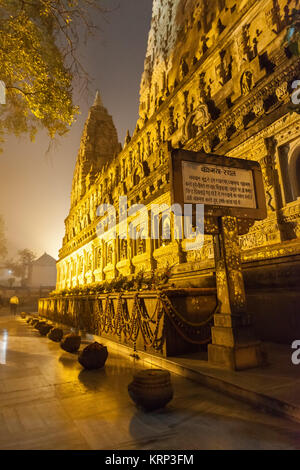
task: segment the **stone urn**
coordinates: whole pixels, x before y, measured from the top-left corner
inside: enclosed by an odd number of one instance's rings
[[[97,342],[95,342],[85,347],[79,355],[78,360],[81,365],[86,369],[90,370],[102,368],[104,366],[107,359],[108,355],[107,347]]]
[[[46,336],[52,329],[53,327],[54,326],[48,323],[44,324],[39,326],[39,331],[42,336]]]
[[[129,384],[128,389],[129,395],[136,405],[146,411],[153,411],[165,407],[170,402],[173,397],[173,391],[170,378],[170,374],[168,371],[157,369],[147,369],[139,372],[134,375],[133,382]]]
[[[39,331],[41,326],[45,325],[48,323],[44,320],[39,320],[34,326],[35,329]]]
[[[66,351],[72,353],[77,352],[80,347],[81,341],[81,336],[80,336],[73,333],[65,336],[62,340],[60,344],[61,348]]]
[[[51,329],[47,335],[47,337],[51,340],[55,342],[59,342],[62,340],[63,336],[63,331],[61,328],[57,328],[55,327]]]

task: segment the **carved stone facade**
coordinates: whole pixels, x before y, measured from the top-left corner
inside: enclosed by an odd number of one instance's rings
[[[192,0],[154,0],[151,28],[141,85],[140,114],[133,136],[127,134],[124,146],[120,147],[114,125],[98,95],[90,112],[83,134],[73,182],[71,210],[65,222],[66,230],[58,264],[57,290],[101,282],[121,275],[132,275],[142,270],[148,272],[172,267],[174,281],[198,282],[201,277],[212,273],[214,264],[211,237],[207,237],[202,250],[185,252],[184,242],[145,239],[125,241],[108,236],[101,240],[97,237],[97,226],[102,219],[96,215],[98,204],[113,203],[119,215],[119,196],[126,195],[130,206],[140,203],[147,205],[170,203],[168,146],[259,161],[263,169],[268,215],[267,219],[252,226],[249,233],[240,237],[244,262],[261,261],[300,254],[300,115],[290,112],[290,98],[293,80],[300,79],[300,62],[298,57],[291,56],[283,45],[292,9],[297,7],[298,1],[274,0],[221,0],[196,2]]]

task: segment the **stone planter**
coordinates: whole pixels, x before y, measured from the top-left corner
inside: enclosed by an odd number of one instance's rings
[[[47,335],[47,337],[51,340],[55,342],[60,342],[62,340],[63,336],[63,330],[60,328],[52,328]]]
[[[63,339],[60,344],[62,349],[68,352],[72,353],[77,352],[80,347],[81,341],[81,336],[74,334],[67,334]]]
[[[79,363],[86,369],[90,370],[102,368],[104,366],[108,356],[107,348],[101,344],[94,342],[83,349],[78,358]]]
[[[134,379],[132,383],[129,384],[128,389],[129,395],[136,405],[146,411],[153,411],[165,407],[170,402],[173,397],[173,391],[170,379],[170,374],[168,371],[156,369],[146,369],[148,370],[143,370],[134,375]]]
[[[54,325],[48,324],[43,324],[45,325],[40,325],[39,327],[39,331],[42,336],[45,336],[52,330],[53,326]]]
[[[45,321],[38,321],[34,326],[35,329],[39,331],[41,327],[42,326],[47,324],[47,322]]]

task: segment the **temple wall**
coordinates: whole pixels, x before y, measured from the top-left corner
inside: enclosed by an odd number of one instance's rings
[[[115,278],[118,274],[133,275],[141,270],[146,271],[171,269],[173,279],[181,284],[206,283],[213,274],[214,261],[211,238],[207,236],[203,249],[185,252],[184,243],[179,244],[173,240],[158,247],[153,240],[137,243],[128,242],[126,247],[118,240],[98,240],[97,229],[100,219],[97,215],[98,204],[111,203],[118,209],[118,197],[126,194],[130,206],[141,202],[149,207],[153,203],[169,202],[170,196],[168,145],[186,149],[255,160],[262,165],[268,213],[267,219],[254,224],[246,235],[240,236],[246,270],[255,262],[265,263],[265,277],[270,280],[269,260],[287,260],[300,254],[300,115],[290,112],[292,82],[300,78],[300,59],[288,53],[283,44],[293,8],[297,7],[298,1],[272,0],[255,0],[241,1],[225,0],[196,2],[192,0],[154,0],[152,22],[141,85],[140,116],[132,138],[128,135],[121,151],[116,153],[116,143],[104,163],[97,167],[97,146],[93,146],[93,133],[82,141],[72,192],[72,206],[66,221],[66,231],[58,265],[57,290],[95,283]],[[94,128],[97,119],[92,111],[88,119],[88,128]],[[279,271],[285,272],[284,263],[280,263]]]

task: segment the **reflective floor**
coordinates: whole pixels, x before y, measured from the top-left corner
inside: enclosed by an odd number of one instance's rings
[[[93,372],[82,370],[76,356],[63,352],[58,345],[41,336],[21,319],[6,315],[0,313],[0,449],[210,449],[300,449],[300,425],[256,411],[246,405],[178,376],[172,376],[175,393],[174,399],[165,410],[146,414],[137,410],[127,394],[127,385],[131,381],[134,370],[144,366],[130,358],[110,353],[105,369]]]

